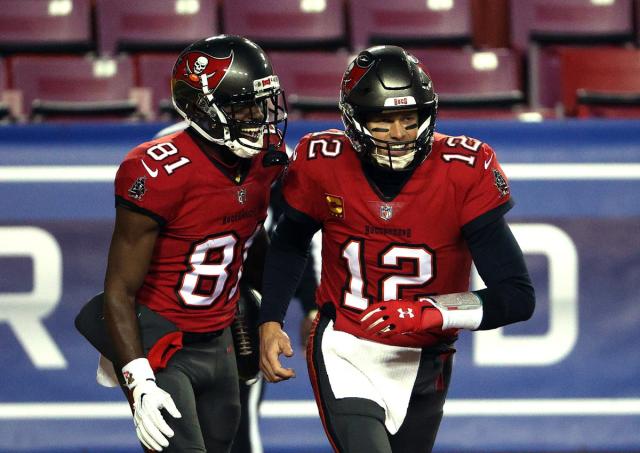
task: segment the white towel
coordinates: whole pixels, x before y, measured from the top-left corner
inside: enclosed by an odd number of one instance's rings
[[[375,402],[385,410],[385,425],[390,434],[395,434],[402,424],[406,415],[411,394],[417,375],[422,349],[387,345],[361,339],[347,333],[334,330],[331,320],[324,332],[321,345],[327,372],[332,390],[337,399],[352,397],[364,398]]]
[[[120,386],[119,385],[118,379],[112,362],[102,355],[100,355],[97,372],[96,373],[96,382],[102,386],[111,388]]]

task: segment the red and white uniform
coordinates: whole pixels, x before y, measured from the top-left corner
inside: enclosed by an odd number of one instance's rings
[[[180,330],[192,332],[209,332],[227,327],[232,323],[239,294],[238,286],[242,271],[242,263],[253,240],[267,216],[270,187],[280,173],[280,167],[263,168],[261,159],[253,159],[249,170],[244,179],[237,181],[223,173],[216,162],[205,154],[186,132],[179,132],[140,145],[128,153],[118,170],[115,182],[116,203],[144,213],[156,219],[161,226],[147,275],[136,297],[138,303],[145,305],[176,324]]]
[[[468,291],[472,258],[461,232],[461,227],[487,212],[507,202],[510,198],[506,179],[493,150],[486,144],[468,137],[452,137],[436,133],[431,154],[417,169],[395,198],[387,201],[366,178],[357,155],[342,132],[336,129],[304,136],[297,147],[284,184],[283,194],[288,205],[322,224],[322,275],[316,298],[319,305],[330,303],[336,307],[337,318],[333,328],[360,337],[369,338],[360,328],[360,313],[370,304],[381,301],[403,299],[417,300],[424,296]],[[368,339],[397,346],[424,347],[454,339],[457,330],[393,336],[388,339]]]

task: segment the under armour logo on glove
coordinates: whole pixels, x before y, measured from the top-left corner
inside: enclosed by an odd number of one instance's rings
[[[405,318],[405,316],[407,316],[411,318],[414,318],[415,316],[413,312],[413,309],[409,308],[406,312],[404,311],[400,308],[397,309],[400,318]]]
[[[361,326],[365,332],[384,337],[400,334],[416,333],[434,329],[441,329],[443,324],[443,314],[432,299],[427,299],[422,301],[407,301],[403,300],[389,301],[373,304],[363,312],[360,320]]]

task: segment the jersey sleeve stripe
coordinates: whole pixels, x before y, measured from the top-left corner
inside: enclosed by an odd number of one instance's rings
[[[484,213],[462,226],[461,230],[464,236],[467,236],[490,223],[505,215],[515,204],[512,198],[509,198],[506,202],[489,211]]]
[[[116,195],[115,200],[115,206],[118,207],[119,206],[130,210],[147,216],[151,218],[157,222],[161,227],[165,226],[167,222],[163,217],[151,211],[141,207],[127,200],[120,196]]]

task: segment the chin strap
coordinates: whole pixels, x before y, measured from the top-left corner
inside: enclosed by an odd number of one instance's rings
[[[256,149],[249,147],[245,146],[238,141],[240,140],[226,140],[222,143],[233,153],[241,158],[251,158],[255,156],[261,152],[261,149]],[[262,145],[263,137],[259,138],[260,145]]]
[[[409,166],[413,162],[416,152],[415,150],[405,154],[401,156],[390,156],[387,154],[381,154],[377,152],[372,153],[372,156],[378,165],[393,169],[403,169]]]

